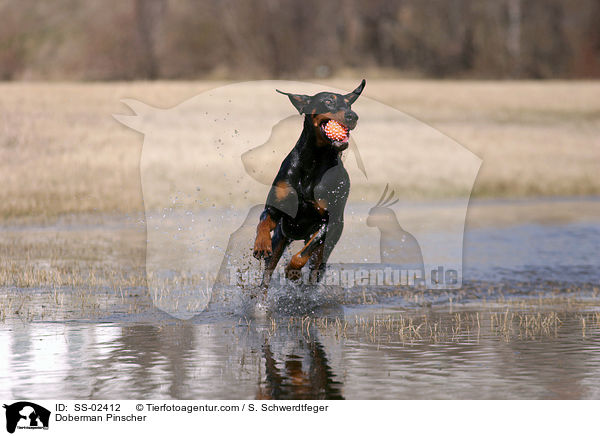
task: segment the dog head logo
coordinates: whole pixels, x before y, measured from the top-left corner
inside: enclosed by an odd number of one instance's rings
[[[51,412],[43,407],[31,402],[17,402],[10,405],[4,405],[6,417],[6,428],[9,433],[14,433],[17,428],[22,429],[48,429]]]
[[[258,204],[265,204],[265,197],[284,160],[300,136],[305,122],[316,123],[323,143],[340,149],[351,184],[344,212],[344,230],[329,258],[328,265],[408,263],[420,272],[426,287],[434,290],[462,287],[462,260],[463,234],[469,197],[481,163],[478,157],[449,137],[396,109],[364,96],[362,82],[354,91],[324,90],[322,85],[284,81],[260,81],[233,84],[204,92],[170,109],[158,109],[130,99],[123,100],[136,114],[113,116],[120,122],[144,135],[140,166],[147,232],[146,268],[149,290],[157,307],[179,318],[189,318],[203,311],[215,298],[215,290],[230,265],[247,265],[249,276],[260,271],[260,262],[252,258],[255,223],[247,223],[248,211]],[[386,184],[394,194],[377,205]],[[234,244],[229,242],[233,234],[237,239],[241,234],[249,240]],[[452,197],[440,209],[434,199]],[[276,90],[285,90],[283,98]]]

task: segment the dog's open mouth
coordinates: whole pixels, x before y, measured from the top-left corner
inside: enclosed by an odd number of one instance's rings
[[[349,129],[344,125],[332,119],[330,119],[322,123],[320,127],[325,137],[329,139],[334,147],[341,150],[345,150],[348,146],[349,134]]]

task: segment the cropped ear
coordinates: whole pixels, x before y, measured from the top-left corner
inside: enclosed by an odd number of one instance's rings
[[[286,93],[276,89],[278,93],[288,96],[293,106],[298,110],[300,114],[306,113],[305,111],[307,107],[311,101],[311,97],[306,95]]]
[[[360,84],[355,90],[350,93],[345,95],[344,98],[348,104],[352,104],[359,97],[363,90],[366,83],[366,79],[363,79]]]

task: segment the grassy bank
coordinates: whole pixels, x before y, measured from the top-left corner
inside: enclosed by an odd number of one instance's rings
[[[27,218],[41,221],[68,213],[136,213],[143,210],[139,165],[142,142],[142,135],[117,124],[110,114],[127,112],[119,101],[123,98],[135,98],[157,107],[170,107],[220,84],[215,82],[154,82],[145,83],[48,84],[40,83],[2,83],[0,89],[0,218],[9,220]],[[364,94],[406,112],[453,138],[484,160],[473,193],[475,197],[502,197],[600,195],[600,182],[597,173],[600,156],[600,82],[495,82],[381,81],[371,80]],[[356,81],[332,81],[323,84],[352,90]],[[430,192],[432,197],[439,196],[439,192]]]

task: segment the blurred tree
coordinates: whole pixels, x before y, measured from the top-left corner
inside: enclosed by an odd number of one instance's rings
[[[508,21],[507,44],[507,48],[512,60],[513,67],[512,76],[516,77],[520,76],[521,64],[521,0],[508,0]]]
[[[166,7],[166,0],[135,0],[135,11],[136,25],[139,42],[140,55],[138,59],[140,63],[140,77],[148,79],[158,79],[159,67],[156,51],[159,27],[164,16]]]
[[[426,2],[419,0],[340,0],[336,2],[283,0],[123,0],[118,2],[65,0],[42,2],[34,0],[0,0],[0,79],[72,79],[111,80],[177,78],[289,78],[324,77],[350,69],[359,71],[370,68],[434,77],[543,78],[600,77],[600,0],[430,0]]]
[[[0,3],[0,15],[2,18],[2,24],[0,27],[0,79],[5,80],[9,80],[17,77],[24,68],[26,60],[26,38],[28,31],[32,25],[32,22],[25,10],[12,7],[8,1],[5,0]]]

